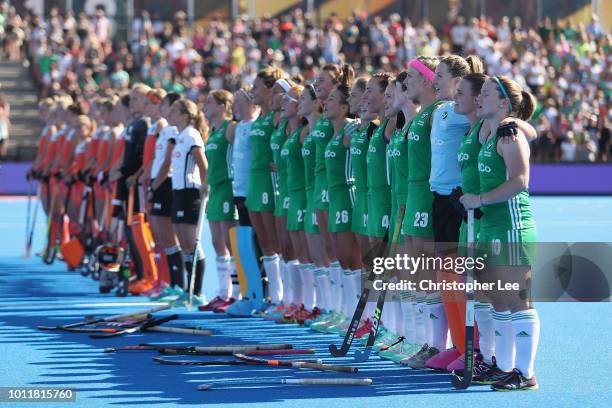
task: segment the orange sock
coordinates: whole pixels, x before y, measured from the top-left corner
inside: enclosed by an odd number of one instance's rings
[[[443,303],[447,317],[449,329],[451,334],[451,338],[454,345],[462,355],[465,351],[465,294],[460,291],[443,291],[442,294]],[[460,281],[462,277],[457,274],[439,271],[437,275],[439,281],[446,280],[447,282],[454,281]]]

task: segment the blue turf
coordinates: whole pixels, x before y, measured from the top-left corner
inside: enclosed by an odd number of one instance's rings
[[[36,257],[25,261],[19,257],[23,252],[25,201],[0,201],[0,340],[2,355],[0,386],[46,386],[73,387],[77,389],[77,404],[44,404],[45,407],[62,406],[94,407],[111,406],[229,406],[233,403],[246,403],[250,406],[316,407],[417,407],[504,406],[605,407],[612,406],[608,376],[612,359],[611,337],[612,323],[610,303],[549,303],[537,305],[542,321],[542,337],[536,368],[541,388],[538,392],[509,393],[492,393],[485,387],[472,387],[466,392],[457,392],[451,388],[448,375],[422,371],[411,371],[373,356],[369,362],[359,365],[360,376],[373,378],[372,387],[310,387],[256,386],[245,388],[196,391],[196,384],[235,378],[267,378],[330,377],[330,374],[253,366],[246,367],[184,367],[162,366],[151,361],[152,352],[105,354],[100,351],[106,346],[135,344],[148,341],[206,345],[262,342],[267,343],[290,342],[296,347],[315,347],[319,357],[331,361],[326,346],[333,341],[339,344],[340,337],[321,334],[291,325],[281,325],[256,319],[233,319],[211,314],[173,310],[181,315],[181,324],[196,323],[215,330],[215,336],[208,338],[157,333],[96,341],[82,334],[37,331],[34,327],[41,324],[52,325],[76,321],[88,314],[105,315],[140,309],[150,305],[139,297],[121,298],[98,294],[94,281],[66,271],[63,263],[45,267]],[[533,199],[540,241],[612,241],[612,198],[573,198],[539,197]],[[34,248],[41,249],[44,228],[41,216]],[[207,292],[211,293],[216,285],[214,272],[207,275]],[[205,250],[209,259],[215,259],[207,234]],[[346,358],[332,362],[348,362]]]

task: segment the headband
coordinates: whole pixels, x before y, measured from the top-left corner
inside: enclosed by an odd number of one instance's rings
[[[279,85],[285,92],[288,92],[291,87],[290,85],[285,79],[281,78],[276,81],[275,84]]]
[[[433,71],[424,64],[419,60],[415,58],[410,62],[410,66],[414,68],[416,70],[428,80],[431,82],[433,82],[435,76]]]
[[[504,97],[510,101],[511,103],[511,100],[505,88],[502,83],[498,77],[494,76],[493,78],[499,86]]]

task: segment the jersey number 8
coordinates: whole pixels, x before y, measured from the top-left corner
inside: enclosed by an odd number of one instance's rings
[[[262,193],[262,204],[267,205],[269,201],[268,193],[267,192],[263,192],[265,193]]]

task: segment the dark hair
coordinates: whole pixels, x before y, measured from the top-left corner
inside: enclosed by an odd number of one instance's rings
[[[343,104],[348,105],[348,100],[354,79],[354,72],[351,66],[345,63],[342,67],[340,76],[338,80],[338,84],[335,89],[338,90],[341,96],[340,103]]]
[[[369,76],[359,76],[361,77],[356,78],[353,84],[353,86],[356,86],[359,90],[363,92],[365,90],[367,83],[369,79]]]
[[[321,67],[321,71],[325,71],[328,72],[334,83],[338,83],[342,74],[342,69],[339,65],[331,63],[329,63]]]
[[[130,101],[130,97],[129,93],[124,94],[126,95],[121,96],[121,100],[120,98],[121,103],[125,108],[129,108]]]
[[[512,112],[510,112],[520,119],[525,120],[529,120],[535,111],[536,103],[536,98],[531,93],[524,91],[518,83],[505,76],[500,76],[491,79],[496,86],[500,97],[501,98],[506,98],[506,96],[495,79],[496,78],[502,85],[507,95],[507,97],[510,101]]]
[[[396,83],[403,83],[407,76],[407,71],[403,71],[399,73],[395,79]]]
[[[451,75],[456,78],[459,77],[463,77],[469,74],[480,74],[484,73],[484,65],[482,61],[479,57],[471,55],[465,58],[465,59],[457,55],[451,55],[442,59],[439,63],[444,63],[447,67]]]
[[[468,82],[473,95],[479,95],[482,87],[484,83],[487,78],[487,76],[481,73],[471,73],[463,76],[463,80]]]
[[[181,98],[181,96],[179,93],[173,92],[169,92],[171,93],[167,93],[163,99],[163,103],[164,102],[171,106],[173,103]]]
[[[384,92],[392,78],[393,78],[392,74],[388,72],[381,72],[375,74],[371,77],[370,81],[376,80],[378,82],[379,86],[379,91]]]
[[[77,116],[83,115],[83,110],[81,105],[77,103],[73,103],[73,104],[69,106],[67,110],[71,113]]]
[[[193,126],[200,134],[205,144],[208,138],[208,132],[209,128],[202,111],[200,111],[195,103],[185,98],[181,98],[174,102],[172,106],[176,105],[182,114],[185,114],[189,116],[189,124]]]

